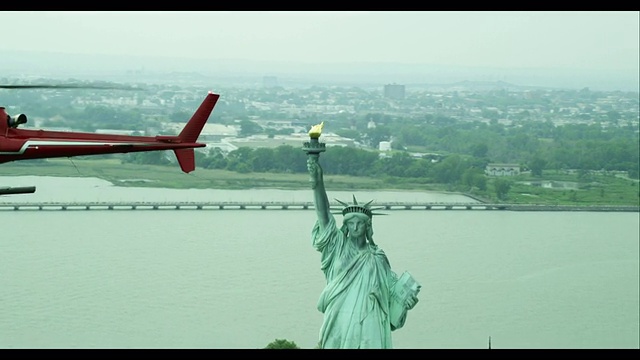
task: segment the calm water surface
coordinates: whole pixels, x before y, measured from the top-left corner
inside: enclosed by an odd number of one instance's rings
[[[323,286],[319,255],[311,246],[310,233],[315,217],[313,210],[53,211],[0,211],[4,225],[0,245],[0,348],[262,348],[275,339],[289,339],[305,349],[315,347],[322,318],[315,305]],[[405,327],[392,334],[395,348],[485,349],[491,336],[492,348],[639,348],[639,215],[635,213],[396,210],[374,219],[375,241],[384,249],[397,273],[408,269],[423,285],[418,305],[410,312]],[[95,179],[30,179],[18,183],[38,186],[38,193],[20,197],[40,196],[42,201],[60,201],[71,195],[78,200],[94,197],[144,197],[149,200],[170,199],[177,190],[116,188]],[[311,200],[311,192],[268,190],[232,192],[212,190],[216,196],[235,198]],[[458,195],[426,193],[355,193],[359,199],[389,200],[404,196],[423,197],[429,201],[470,201]],[[203,196],[201,190],[183,190],[178,196]],[[330,198],[349,200],[352,193],[329,193]],[[17,201],[17,196],[6,196],[1,201]]]

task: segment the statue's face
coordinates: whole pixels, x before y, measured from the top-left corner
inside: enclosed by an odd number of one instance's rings
[[[345,220],[346,226],[347,224],[348,232],[350,237],[356,237],[356,238],[364,236],[366,232],[367,226],[367,220],[362,218],[363,217],[355,216]]]

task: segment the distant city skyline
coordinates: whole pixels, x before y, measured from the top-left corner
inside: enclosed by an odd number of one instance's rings
[[[565,89],[578,89],[587,88],[600,91],[639,91],[639,78],[623,71],[590,71],[582,69],[519,69],[419,65],[399,65],[392,63],[379,63],[310,64],[286,62],[242,61],[227,61],[156,57],[142,57],[32,52],[5,52],[6,56],[0,57],[0,78],[28,80],[42,78],[63,80],[74,79],[93,81],[110,81],[132,83],[153,83],[207,85],[212,89],[222,86],[235,86],[264,87],[264,77],[275,77],[279,86],[289,87],[328,86],[352,86],[382,89],[383,85],[392,83],[407,85],[407,89],[432,85],[444,85],[461,82],[502,82],[517,86]]]

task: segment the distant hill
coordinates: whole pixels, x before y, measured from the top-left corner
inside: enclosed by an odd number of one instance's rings
[[[190,59],[175,57],[109,56],[101,55],[40,52],[3,51],[0,60],[0,77],[45,77],[69,79],[139,82],[164,82],[171,83],[182,82],[207,84],[261,86],[263,76],[276,76],[280,85],[293,87],[300,86],[351,86],[380,88],[383,84],[395,83],[415,87],[433,86],[444,84],[459,84],[463,82],[521,86],[576,89],[589,88],[593,90],[616,91],[640,91],[638,73],[626,73],[619,71],[590,71],[579,69],[504,69],[480,67],[460,67],[437,65],[386,63],[342,63],[320,64],[248,60]]]

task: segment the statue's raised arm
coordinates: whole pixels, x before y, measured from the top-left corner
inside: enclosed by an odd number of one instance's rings
[[[329,221],[330,207],[324,184],[322,168],[318,161],[319,155],[310,155],[307,160],[307,165],[314,194],[314,204],[319,223],[323,229]]]
[[[322,228],[326,226],[329,220],[330,212],[330,206],[326,192],[323,179],[323,171],[321,166],[319,163],[319,157],[321,152],[325,151],[325,144],[319,142],[318,139],[320,136],[325,122],[313,126],[309,132],[310,141],[304,144],[304,149],[308,156],[307,161],[307,166],[310,176],[311,187],[314,192],[314,204],[319,223]]]

